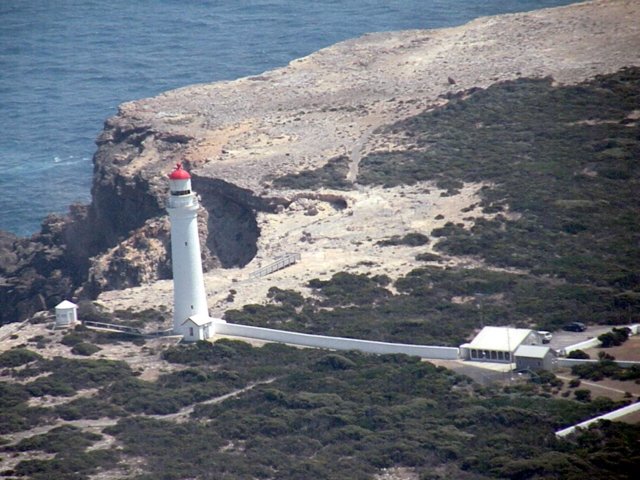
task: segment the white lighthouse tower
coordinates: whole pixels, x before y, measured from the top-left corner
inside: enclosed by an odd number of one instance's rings
[[[177,164],[173,172],[169,175],[170,193],[167,209],[170,217],[171,227],[171,242],[174,295],[173,333],[185,335],[185,340],[194,337],[193,329],[184,324],[189,319],[195,319],[197,323],[209,320],[202,268],[200,247],[197,220],[197,212],[199,205],[197,195],[191,190],[191,175],[183,169],[181,164]]]

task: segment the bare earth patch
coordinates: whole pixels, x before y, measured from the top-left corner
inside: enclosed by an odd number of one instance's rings
[[[640,362],[640,335],[630,336],[626,342],[619,346],[604,348],[598,348],[590,349],[586,352],[590,354],[591,358],[597,358],[600,351],[604,352],[615,357],[617,360],[636,361]]]

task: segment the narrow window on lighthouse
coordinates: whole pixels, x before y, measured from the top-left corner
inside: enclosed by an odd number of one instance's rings
[[[188,246],[188,242],[185,241],[185,246]]]

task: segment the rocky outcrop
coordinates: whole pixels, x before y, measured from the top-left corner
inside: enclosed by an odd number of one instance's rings
[[[102,291],[148,283],[170,276],[167,225],[164,210],[166,176],[175,162],[182,161],[194,177],[194,188],[202,198],[201,233],[205,268],[245,266],[260,254],[264,214],[294,213],[289,205],[300,205],[303,198],[314,204],[300,210],[300,215],[315,216],[325,208],[348,211],[350,188],[358,201],[365,202],[369,188],[357,184],[359,160],[371,152],[390,150],[398,145],[391,132],[386,138],[373,134],[379,128],[445,103],[454,93],[522,77],[552,76],[559,83],[577,83],[600,73],[612,73],[627,65],[640,65],[640,6],[634,0],[604,0],[527,13],[481,18],[459,28],[374,34],[337,44],[262,75],[232,81],[186,87],[154,97],[121,105],[118,114],[106,121],[94,159],[94,177],[91,206],[74,209],[66,219],[47,219],[41,233],[28,240],[5,237],[0,244],[0,301],[10,306],[1,318],[5,322],[42,307],[50,308],[57,299],[75,294],[94,297]],[[295,182],[311,178],[328,178],[327,186],[336,185],[346,194]]]
[[[78,244],[74,243],[74,238],[82,239],[81,235],[76,238],[73,226],[80,225],[85,217],[86,209],[81,207],[73,207],[67,220],[57,216],[50,216],[44,222],[40,233],[30,238],[20,238],[0,232],[0,306],[0,324],[6,323],[27,317],[35,312],[51,308],[64,299],[70,297],[82,278],[83,268],[88,262],[85,256],[77,254]]]

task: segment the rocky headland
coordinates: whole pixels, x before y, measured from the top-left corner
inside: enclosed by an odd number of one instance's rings
[[[397,186],[374,185],[359,183],[360,163],[367,155],[407,148],[406,138],[382,128],[443,105],[471,90],[518,78],[552,77],[555,85],[571,85],[627,67],[640,65],[640,5],[635,0],[602,0],[531,12],[482,18],[456,28],[373,34],[343,42],[261,75],[225,82],[190,86],[120,106],[118,114],[108,119],[97,142],[91,205],[73,207],[67,217],[49,217],[40,232],[27,240],[4,235],[0,239],[0,323],[12,322],[53,306],[63,298],[97,298],[110,309],[130,308],[139,309],[171,304],[168,222],[164,210],[168,173],[176,162],[183,162],[194,176],[194,188],[202,197],[201,238],[212,313],[220,316],[226,308],[261,300],[271,285],[300,287],[311,278],[324,277],[340,270],[385,273],[394,279],[412,269],[415,252],[408,246],[381,247],[379,241],[414,231],[426,235],[449,222],[470,226],[478,217],[492,217],[478,206],[483,182],[467,182],[453,194],[431,182]],[[302,253],[301,262],[266,279],[252,279],[249,273],[287,252]],[[477,263],[479,259],[444,256],[444,264]],[[518,212],[502,212],[517,218]]]

